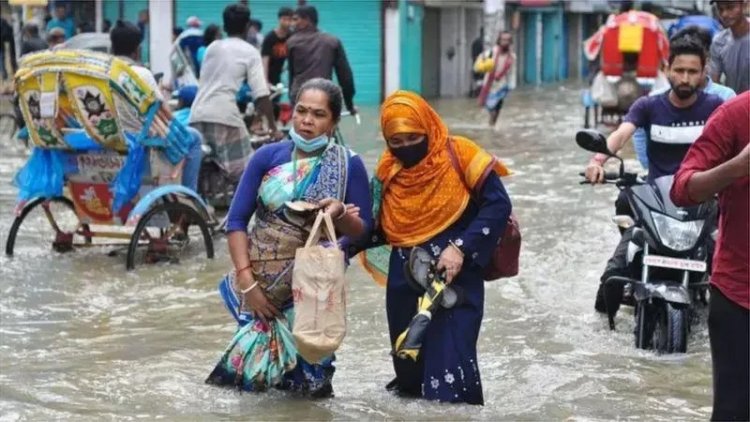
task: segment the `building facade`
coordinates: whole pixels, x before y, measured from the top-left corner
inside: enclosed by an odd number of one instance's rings
[[[491,47],[501,30],[510,30],[514,36],[518,70],[518,85],[536,85],[586,77],[589,65],[582,53],[582,41],[594,33],[605,20],[608,13],[619,6],[618,2],[609,0],[310,0],[319,12],[319,29],[341,38],[355,77],[356,93],[355,102],[359,104],[377,104],[388,94],[399,88],[418,92],[428,98],[465,96],[472,87],[472,64],[471,46],[480,36],[480,29],[484,28],[484,48]],[[45,10],[58,3],[66,4],[77,22],[92,22],[97,31],[102,29],[104,20],[114,23],[118,18],[136,23],[145,10],[149,12],[150,22],[146,29],[145,57],[154,72],[169,74],[173,26],[184,26],[187,17],[198,16],[205,26],[212,23],[221,25],[223,8],[235,0],[59,0],[47,2],[43,0],[11,0],[11,4],[25,4],[21,15],[39,20]],[[263,23],[262,33],[266,33],[276,26],[278,9],[283,6],[296,7],[301,0],[248,0],[252,16]],[[705,11],[709,7],[707,0],[663,0],[655,2],[664,7],[693,7]]]

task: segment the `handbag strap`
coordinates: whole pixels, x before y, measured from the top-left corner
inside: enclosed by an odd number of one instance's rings
[[[338,242],[333,222],[329,214],[321,210],[318,213],[307,240],[305,244],[305,248],[309,248],[313,245],[318,243],[322,231],[327,231],[327,236],[334,245],[338,245]],[[321,227],[321,223],[325,223],[325,227]]]
[[[453,138],[449,138],[447,144],[447,149],[450,160],[453,168],[458,174],[461,181],[463,185],[470,195],[476,202],[476,198],[473,190],[468,184],[465,178],[465,174],[461,167],[454,149],[453,142],[454,144]]]

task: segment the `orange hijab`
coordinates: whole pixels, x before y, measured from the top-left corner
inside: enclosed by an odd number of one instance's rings
[[[437,113],[419,96],[409,91],[398,91],[388,97],[381,108],[381,127],[386,140],[398,133],[419,133],[427,135],[428,155],[414,167],[404,169],[398,159],[387,148],[376,167],[376,176],[383,184],[382,199],[379,222],[390,245],[402,247],[411,247],[422,243],[436,236],[458,220],[468,205],[471,196],[465,187],[465,183],[475,190],[480,187],[490,172],[495,171],[500,177],[509,174],[508,169],[493,156],[467,138],[459,137],[449,137],[463,174],[459,174],[453,167],[448,150],[449,135],[447,128]]]

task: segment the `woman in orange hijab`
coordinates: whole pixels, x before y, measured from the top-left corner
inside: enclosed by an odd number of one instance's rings
[[[417,311],[417,301],[420,295],[407,284],[403,269],[412,248],[418,246],[430,252],[438,262],[438,269],[445,270],[446,281],[462,291],[463,300],[455,307],[441,310],[433,315],[416,361],[393,357],[396,379],[387,387],[404,395],[443,401],[484,404],[477,362],[476,346],[484,309],[484,287],[481,269],[487,265],[511,212],[511,202],[498,176],[507,175],[509,171],[493,156],[468,139],[450,135],[441,118],[420,96],[410,92],[398,91],[387,98],[381,109],[381,124],[387,147],[377,166],[374,184],[376,237],[383,236],[383,241],[392,246],[387,278],[387,314],[392,345],[406,328]]]

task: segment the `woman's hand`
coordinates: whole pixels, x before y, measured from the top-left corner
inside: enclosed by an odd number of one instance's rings
[[[360,216],[360,207],[359,207],[354,204],[346,204],[346,211],[348,216],[353,217],[359,218]]]
[[[323,210],[327,213],[334,219],[338,219],[344,216],[347,212],[347,207],[340,201],[336,199],[332,198],[325,198],[319,202],[319,204]]]
[[[455,247],[449,244],[449,246],[444,249],[440,256],[437,266],[438,271],[445,270],[446,274],[446,283],[449,284],[453,281],[460,271],[464,260],[463,254]]]
[[[241,305],[250,310],[253,314],[255,318],[259,318],[266,321],[282,316],[279,311],[267,298],[260,285],[256,286],[243,295]],[[238,281],[238,287],[241,289],[246,289],[256,283],[247,270],[242,272]]]
[[[319,204],[323,210],[331,216],[337,232],[343,235],[356,239],[363,235],[366,228],[365,223],[360,216],[360,208],[353,204],[345,204],[338,200],[331,198],[327,198],[320,201]]]

